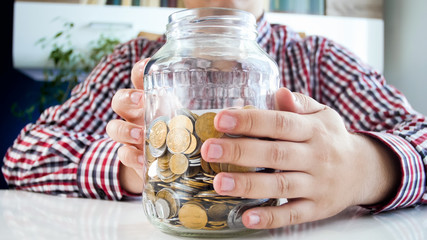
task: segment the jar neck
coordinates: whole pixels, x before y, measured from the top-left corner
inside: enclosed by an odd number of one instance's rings
[[[234,38],[250,40],[255,40],[257,36],[256,25],[256,19],[252,14],[244,11],[224,8],[198,8],[194,9],[190,9],[177,12],[169,16],[169,22],[167,26],[166,36],[168,40],[172,39],[195,38],[203,38],[207,37],[212,38]]]

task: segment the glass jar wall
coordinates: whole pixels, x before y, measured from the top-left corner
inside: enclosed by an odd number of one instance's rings
[[[148,167],[146,185],[143,195],[143,204],[145,212],[151,222],[165,232],[177,235],[206,237],[236,235],[252,231],[243,226],[241,218],[244,211],[252,207],[277,205],[277,199],[248,199],[218,195],[213,188],[213,179],[218,172],[252,172],[269,171],[269,169],[250,168],[228,164],[208,163],[201,158],[200,149],[204,141],[209,138],[244,137],[224,134],[214,129],[213,120],[217,112],[226,108],[241,108],[274,109],[274,93],[278,88],[279,82],[277,65],[256,43],[256,21],[252,14],[238,10],[218,8],[200,8],[180,11],[170,15],[166,33],[167,42],[149,61],[145,70],[144,80],[145,100],[146,139],[145,154]]]

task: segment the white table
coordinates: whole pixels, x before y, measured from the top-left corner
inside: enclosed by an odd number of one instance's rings
[[[88,199],[69,198],[12,190],[1,190],[0,195],[0,240],[19,239],[30,239],[34,240],[41,239],[98,239],[102,240],[117,239],[123,240],[134,239],[148,240],[179,239],[185,239],[163,233],[150,224],[145,216],[140,202],[118,202]],[[427,239],[427,206],[405,209],[377,215],[372,215],[360,208],[351,208],[336,216],[326,220],[272,230],[267,230],[241,237],[236,239],[325,239],[329,240],[340,239],[373,239],[378,240]]]

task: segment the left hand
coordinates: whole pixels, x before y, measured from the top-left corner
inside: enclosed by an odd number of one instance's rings
[[[288,203],[278,206],[248,209],[243,216],[243,222],[246,227],[259,229],[274,228],[323,219],[337,214],[349,206],[375,204],[386,200],[395,191],[400,179],[398,164],[390,150],[373,138],[349,132],[346,128],[343,121],[337,112],[313,99],[298,93],[293,93],[283,88],[276,93],[277,111],[265,110],[223,110],[215,117],[215,126],[217,130],[232,134],[249,136],[253,138],[231,138],[209,139],[202,145],[202,157],[209,162],[230,163],[245,166],[271,168],[282,171],[274,173],[218,173],[214,180],[214,187],[218,194],[251,198],[288,198]],[[273,140],[263,140],[255,138],[268,138]]]

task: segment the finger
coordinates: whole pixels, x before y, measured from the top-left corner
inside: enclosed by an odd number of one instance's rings
[[[120,161],[121,161],[123,165],[133,168],[138,174],[141,178],[143,178],[144,170],[144,152],[140,150],[133,146],[128,145],[124,145],[118,149],[118,157]]]
[[[141,126],[121,120],[111,120],[107,125],[106,130],[107,134],[114,140],[121,143],[127,144],[131,144],[137,146],[141,149],[144,141],[144,130]]]
[[[308,186],[313,186],[313,180],[310,174],[299,172],[290,172],[268,173],[229,173],[221,172],[215,176],[213,183],[215,191],[219,194],[223,195],[257,199],[258,198],[299,198],[308,196],[313,190]]]
[[[111,106],[114,111],[121,117],[127,121],[131,122],[138,125],[144,125],[144,111],[143,104],[144,106],[143,96],[144,92],[140,90],[130,89],[119,89],[113,97]]]
[[[144,76],[144,71],[147,64],[150,59],[151,58],[146,58],[137,62],[133,67],[131,73],[131,80],[136,89],[144,90],[144,80],[143,78]]]
[[[315,205],[313,201],[306,199],[295,199],[288,202],[280,206],[265,207],[261,207],[253,208],[248,210],[243,213],[242,219],[243,223],[247,228],[258,229],[268,229],[277,228],[285,226],[298,224],[317,220],[321,218],[321,216],[316,216],[315,211]]]
[[[276,109],[283,111],[288,111],[301,114],[308,114],[315,113],[324,109],[325,105],[321,104],[312,98],[303,94],[299,93],[293,93],[289,90],[285,88],[280,88],[276,93]]]
[[[209,162],[220,162],[233,164],[241,166],[270,168],[274,169],[290,171],[307,171],[315,165],[313,161],[316,157],[311,148],[305,143],[299,143],[283,141],[271,141],[247,138],[235,139],[229,139],[225,138],[217,139],[212,138],[205,141],[202,146],[201,151],[203,159]]]
[[[296,141],[300,142],[309,140],[313,135],[314,124],[317,123],[307,116],[289,112],[285,112],[265,110],[247,109],[245,110],[224,110],[218,113],[214,119],[215,127],[218,131],[234,134],[258,137],[265,137],[273,139],[292,141]]]

